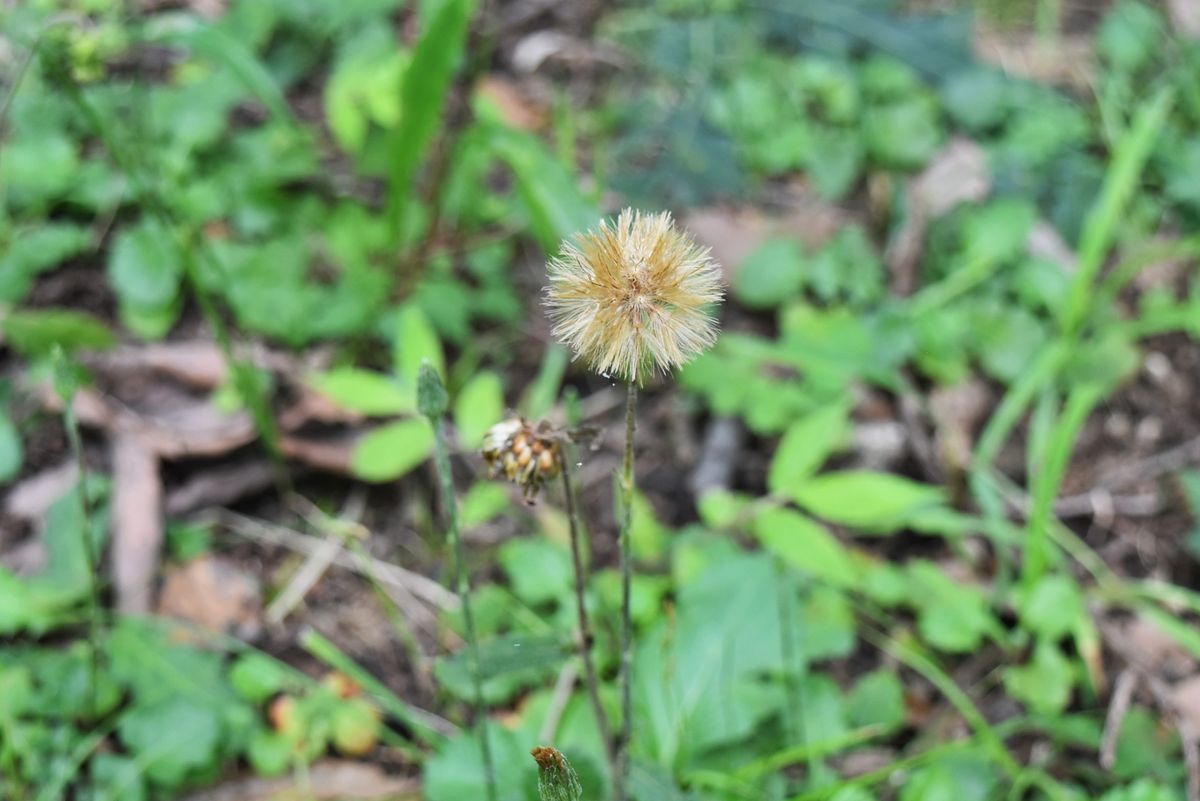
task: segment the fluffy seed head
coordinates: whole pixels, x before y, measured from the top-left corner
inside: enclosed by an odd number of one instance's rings
[[[685,363],[714,343],[718,326],[705,307],[722,299],[719,271],[706,248],[700,247],[690,235],[675,228],[670,213],[648,214],[627,209],[620,214],[614,227],[602,221],[599,227],[563,244],[560,255],[548,263],[549,284],[546,301],[556,336],[600,373],[640,383],[650,371],[668,371]]]

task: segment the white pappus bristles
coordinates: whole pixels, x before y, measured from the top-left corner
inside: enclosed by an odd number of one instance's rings
[[[555,324],[554,334],[598,372],[639,384],[649,372],[675,369],[714,344],[717,334],[717,322],[706,309],[723,298],[719,269],[706,250],[685,232],[675,229],[670,213],[648,214],[627,209],[620,214],[614,227],[603,221],[599,227],[563,244],[560,255],[548,262],[549,285],[546,291],[546,305]]]

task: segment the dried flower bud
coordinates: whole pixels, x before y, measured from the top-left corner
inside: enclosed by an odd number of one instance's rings
[[[561,448],[558,436],[545,422],[535,428],[522,418],[510,418],[492,427],[485,436],[481,451],[492,477],[500,475],[522,487],[526,501],[531,503],[543,484],[557,476],[561,468]]]
[[[612,227],[602,221],[598,228],[563,244],[560,256],[548,262],[549,285],[546,291],[546,305],[555,324],[554,334],[602,375],[612,374],[631,382],[640,382],[648,372],[669,370],[683,364],[712,345],[717,337],[717,324],[706,308],[722,299],[720,272],[708,251],[686,233],[676,229],[669,213],[647,214],[626,209]]]
[[[541,801],[579,801],[582,797],[582,788],[577,775],[562,753],[551,747],[534,747],[531,753],[538,765],[539,776],[538,787]]]

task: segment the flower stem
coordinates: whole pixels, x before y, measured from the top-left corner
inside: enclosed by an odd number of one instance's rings
[[[621,579],[621,648],[620,680],[622,712],[621,730],[617,746],[617,763],[614,778],[616,801],[626,801],[629,770],[629,750],[632,728],[632,696],[633,638],[631,608],[632,557],[630,539],[634,493],[634,441],[636,428],[637,384],[629,382],[626,410],[626,431],[622,475],[620,487],[622,499],[619,540]]]
[[[585,601],[586,574],[581,554],[582,533],[567,459],[563,459],[561,474],[568,519],[574,572],[581,656],[584,664],[587,687],[600,734],[611,770],[616,773],[617,768],[610,724],[604,710],[599,693],[599,681],[592,654],[593,639]]]
[[[435,435],[435,463],[440,482],[448,535],[454,552],[456,589],[462,606],[470,669],[472,675],[476,721],[479,728],[482,756],[488,801],[496,801],[497,797],[494,766],[486,724],[487,711],[483,696],[478,644],[469,594],[469,581],[465,565],[465,550],[459,528],[453,482],[443,422],[440,415],[430,419]]]

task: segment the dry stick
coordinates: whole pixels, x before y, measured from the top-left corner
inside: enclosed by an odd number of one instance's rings
[[[621,646],[620,681],[622,712],[621,730],[617,745],[616,771],[614,777],[615,798],[619,801],[626,801],[627,785],[629,773],[629,750],[632,727],[632,694],[633,638],[631,612],[631,598],[632,558],[630,540],[634,484],[634,440],[636,429],[637,384],[631,381],[628,385],[626,412],[626,430],[621,487],[623,505],[619,536],[621,579]]]
[[[602,705],[599,693],[599,681],[592,654],[593,640],[585,600],[586,574],[581,555],[581,532],[567,458],[562,460],[561,474],[570,534],[571,548],[575,578],[575,590],[578,612],[578,623],[581,642],[580,651],[585,670],[586,684],[609,765],[615,775],[617,767],[610,725]]]

